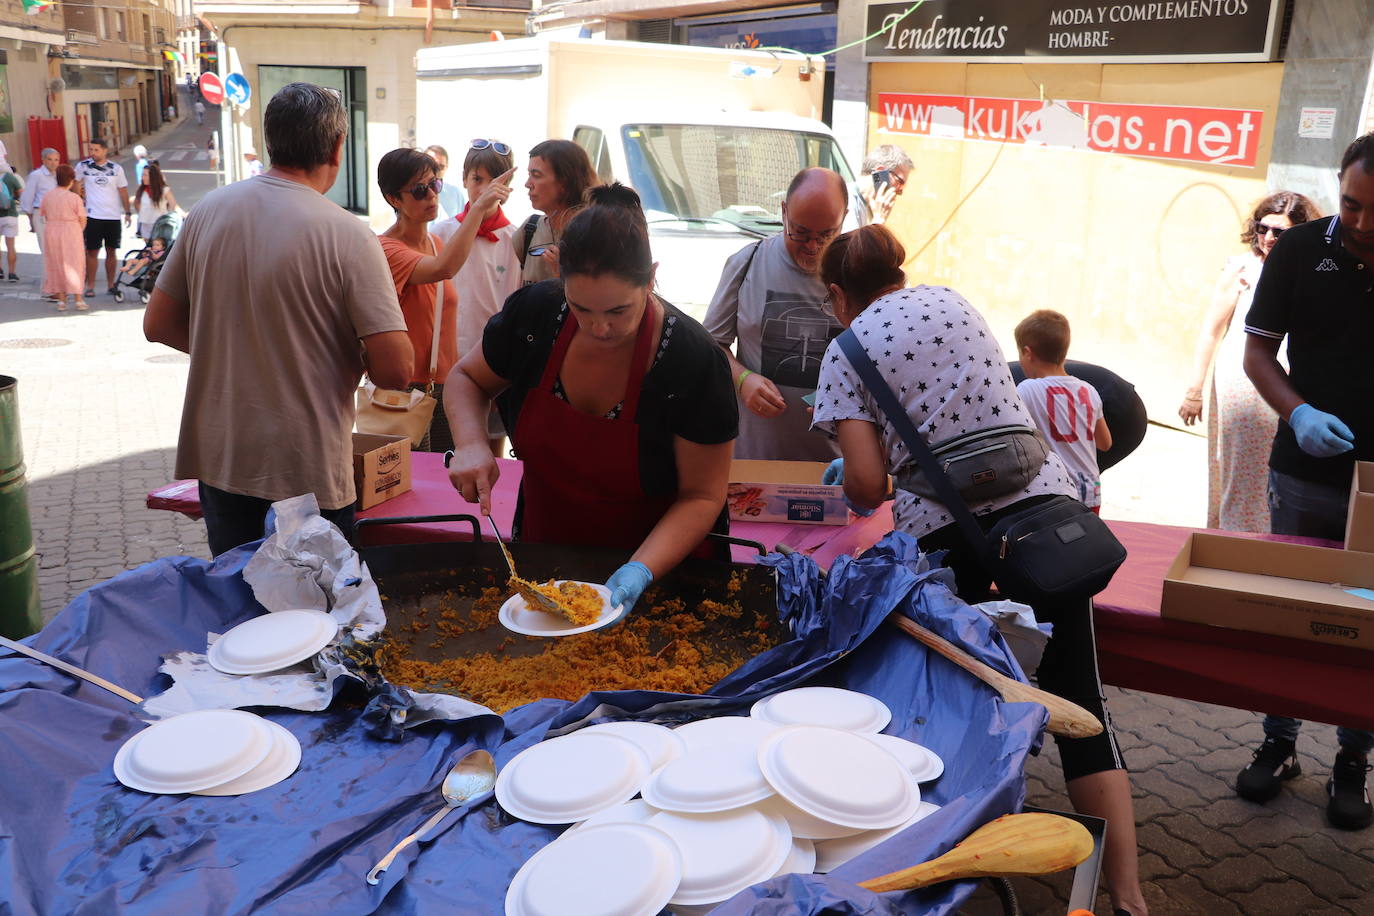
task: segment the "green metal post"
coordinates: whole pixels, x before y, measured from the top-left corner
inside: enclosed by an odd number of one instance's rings
[[[0,374],[0,635],[15,639],[26,637],[39,630],[42,624],[37,575],[37,565],[27,498],[27,484],[19,422],[17,396],[17,379]]]

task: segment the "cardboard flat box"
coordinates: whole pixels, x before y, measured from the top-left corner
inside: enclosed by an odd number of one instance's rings
[[[354,480],[357,497],[356,509],[365,510],[386,500],[411,490],[411,446],[409,437],[355,433],[352,438]]]
[[[1357,461],[1354,468],[1345,539],[1345,550],[1374,553],[1374,462]]]
[[[1162,617],[1360,648],[1374,649],[1374,600],[1349,593],[1348,589],[1374,589],[1374,554],[1272,541],[1192,533],[1168,571],[1163,584]]]
[[[738,459],[732,462],[727,501],[730,520],[737,521],[774,522],[828,525],[843,525],[848,523],[848,511],[841,486],[824,486],[820,482],[827,463]]]

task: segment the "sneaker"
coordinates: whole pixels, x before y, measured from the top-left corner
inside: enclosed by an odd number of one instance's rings
[[[87,297],[93,297],[95,294],[94,287],[89,288],[85,289],[83,295]]]
[[[1288,740],[1267,737],[1261,747],[1255,752],[1253,761],[1241,771],[1236,780],[1235,789],[1239,796],[1248,800],[1261,803],[1269,801],[1279,793],[1281,782],[1300,775],[1301,769],[1295,753],[1295,742]]]
[[[1338,829],[1357,830],[1368,827],[1374,820],[1374,812],[1366,787],[1366,775],[1372,768],[1365,757],[1342,751],[1337,754],[1327,786],[1328,800],[1327,817],[1330,824]]]
[[[7,276],[7,281],[11,283],[15,283],[19,282],[19,278],[17,274],[11,273]]]
[[[117,291],[116,286],[110,285],[107,290],[107,293],[112,296],[116,295]]]

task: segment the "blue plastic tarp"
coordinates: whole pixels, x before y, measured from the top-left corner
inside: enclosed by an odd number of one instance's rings
[[[798,637],[748,662],[702,698],[638,691],[594,693],[576,702],[545,700],[496,716],[422,725],[389,742],[373,737],[361,714],[367,691],[345,687],[325,713],[259,710],[297,735],[304,751],[300,771],[273,788],[239,797],[154,796],[123,788],[110,766],[120,744],[144,723],[135,708],[112,694],[22,657],[0,657],[0,861],[0,910],[13,913],[356,914],[501,913],[508,881],[525,861],[562,831],[510,819],[489,797],[452,815],[433,842],[405,850],[376,887],[363,877],[388,849],[441,804],[438,785],[456,757],[478,746],[493,751],[499,765],[541,738],[609,717],[678,722],[707,715],[744,714],[760,696],[805,683],[858,689],[885,701],[895,714],[888,732],[916,740],[941,754],[948,769],[924,794],[942,810],[828,876],[784,877],[748,889],[716,910],[721,914],[943,913],[952,911],[974,886],[967,881],[904,894],[872,895],[849,883],[924,861],[947,850],[983,822],[1021,807],[1024,759],[1038,744],[1047,714],[1038,704],[1005,704],[988,688],[883,621],[894,609],[909,615],[1010,675],[1020,673],[992,624],[951,595],[947,571],[928,568],[909,538],[894,534],[857,561],[842,557],[823,581],[809,559],[776,556],[781,611]],[[240,576],[252,548],[240,548],[212,563],[188,558],[164,558],[83,593],[29,643],[146,696],[167,686],[157,669],[162,655],[178,650],[203,651],[207,636],[263,612]]]

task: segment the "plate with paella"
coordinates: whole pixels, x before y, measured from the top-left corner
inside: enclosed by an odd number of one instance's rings
[[[524,635],[543,637],[561,637],[592,631],[613,623],[621,617],[621,607],[611,607],[610,591],[605,585],[567,580],[552,580],[542,583],[511,579],[511,585],[515,592],[499,609],[499,621],[510,631]],[[544,609],[557,605],[557,611]]]

